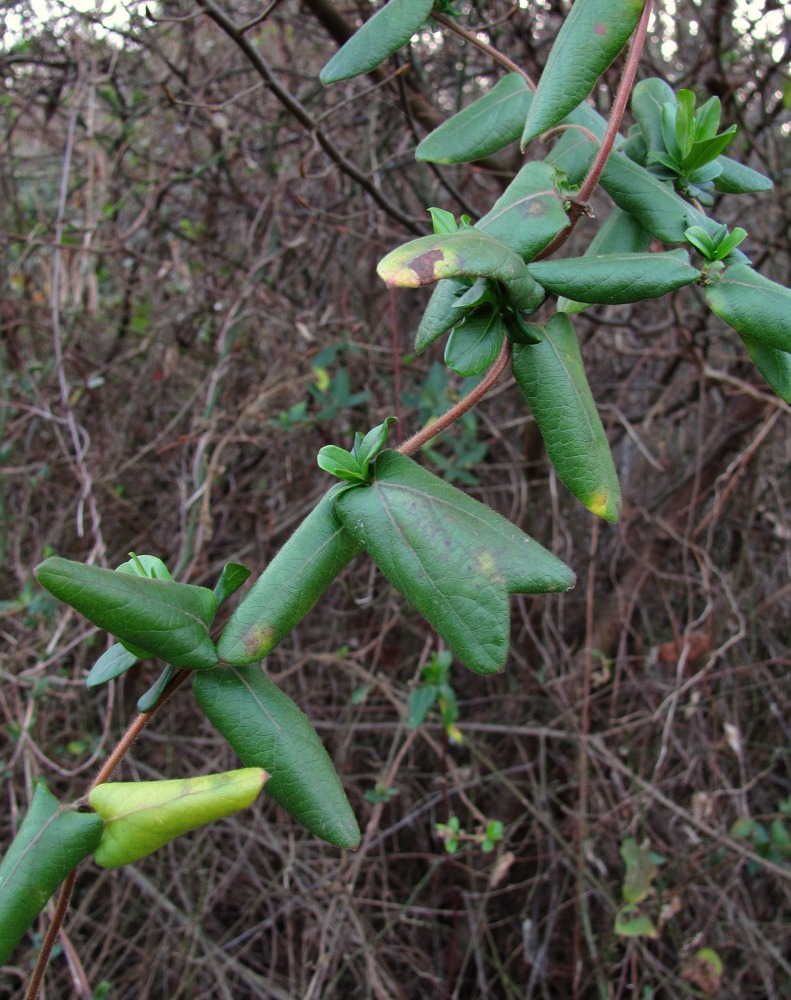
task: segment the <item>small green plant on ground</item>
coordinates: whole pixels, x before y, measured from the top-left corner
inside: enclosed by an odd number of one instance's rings
[[[258,578],[225,624],[217,626],[217,611],[247,579],[247,569],[229,562],[211,590],[176,581],[159,558],[135,554],[115,571],[51,556],[35,570],[39,584],[118,640],[89,673],[89,686],[107,682],[153,657],[166,665],[138,706],[140,713],[81,800],[63,805],[41,783],[0,869],[0,960],[5,961],[58,886],[64,885],[27,994],[33,998],[68,904],[76,866],[90,855],[105,867],[130,863],[186,831],[250,805],[262,787],[311,832],[340,848],[356,848],[361,834],[333,764],[308,719],[258,665],[302,621],[328,586],[358,555],[365,554],[433,627],[448,650],[434,655],[409,701],[409,726],[419,726],[436,704],[447,736],[458,739],[456,698],[447,676],[452,657],[480,676],[501,672],[509,654],[510,595],[562,593],[574,584],[573,571],[521,529],[452,485],[463,476],[433,476],[413,459],[444,430],[464,420],[508,369],[542,433],[547,453],[561,482],[593,514],[615,522],[623,503],[613,459],[584,368],[573,316],[593,304],[614,305],[663,296],[687,285],[699,285],[711,310],[737,331],[758,370],[778,395],[791,403],[791,291],[759,274],[739,247],[748,234],[705,215],[716,193],[740,194],[768,189],[772,182],[724,155],[735,130],[720,130],[720,104],[715,97],[696,107],[695,95],[652,78],[633,85],[652,7],[650,0],[576,0],[556,39],[537,87],[503,55],[509,71],[489,92],[426,136],[417,148],[418,159],[440,165],[471,162],[551,132],[559,137],[544,159],[528,161],[487,213],[476,221],[427,205],[435,231],[398,247],[382,259],[377,271],[390,288],[435,287],[416,333],[416,352],[447,336],[444,359],[448,370],[479,381],[463,398],[396,449],[386,448],[392,418],[340,445],[327,445],[318,453],[319,468],[337,479]],[[245,767],[235,771],[174,781],[121,783],[109,781],[116,766],[165,700],[189,680],[202,711],[233,748]],[[451,31],[462,30],[453,6],[428,0],[389,0],[329,62],[320,77],[326,85],[373,71],[429,22]],[[652,936],[654,924],[634,909],[650,896],[654,860],[629,840],[623,844],[627,871],[617,933]],[[614,205],[584,255],[558,257],[600,184]],[[497,819],[470,833],[454,815],[437,828],[449,853],[471,842],[490,852],[505,832]],[[628,45],[624,72],[607,121],[586,102],[598,79]],[[310,393],[324,416],[363,400],[339,374]],[[249,56],[248,41],[210,0],[198,4]],[[767,856],[785,857],[787,845],[772,826]],[[627,136],[620,132],[629,97],[636,124]],[[285,427],[304,418],[307,409],[292,407],[281,420]],[[760,824],[733,831],[759,845]],[[462,436],[461,464],[469,464],[469,441]],[[387,801],[393,790],[375,788],[376,801]]]

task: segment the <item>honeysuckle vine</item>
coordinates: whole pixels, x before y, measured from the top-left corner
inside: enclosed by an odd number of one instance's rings
[[[159,678],[140,700],[138,714],[81,801],[61,805],[42,782],[0,869],[0,961],[6,961],[59,884],[59,900],[26,995],[33,1000],[66,910],[77,865],[90,856],[104,867],[130,863],[186,831],[251,804],[262,789],[316,836],[344,849],[355,849],[361,833],[340,779],[310,721],[259,665],[302,621],[335,578],[358,556],[370,558],[398,592],[426,618],[441,640],[447,661],[409,713],[417,726],[447,685],[448,656],[484,676],[504,669],[509,653],[510,595],[562,593],[575,583],[572,569],[515,525],[417,463],[422,447],[477,405],[508,370],[541,432],[558,479],[593,515],[616,522],[622,503],[616,468],[585,372],[573,317],[593,304],[609,305],[662,296],[698,284],[710,309],[735,330],[760,373],[781,398],[791,403],[791,291],[760,274],[740,247],[750,237],[743,227],[729,228],[706,214],[717,196],[769,190],[772,181],[724,155],[735,127],[720,130],[721,106],[715,96],[696,107],[696,95],[653,78],[634,84],[652,10],[651,0],[576,0],[556,38],[537,86],[507,53],[499,53],[459,22],[461,17],[447,0],[388,0],[329,61],[320,75],[326,85],[376,71],[428,24],[460,35],[507,71],[488,91],[419,141],[416,157],[438,168],[488,158],[517,143],[528,159],[488,212],[478,219],[456,218],[447,206],[426,206],[435,231],[392,205],[362,169],[350,161],[275,76],[247,33],[213,0],[197,0],[197,6],[230,38],[291,115],[313,134],[332,161],[418,239],[395,248],[379,263],[378,273],[389,287],[434,287],[414,338],[417,352],[447,337],[444,358],[450,371],[480,380],[457,404],[394,450],[386,447],[392,419],[319,451],[318,467],[336,479],[222,624],[217,612],[248,579],[249,569],[229,562],[211,589],[175,581],[161,559],[134,555],[114,571],[50,556],[35,569],[39,584],[118,640],[97,661],[86,679],[89,688],[109,682],[149,658],[164,663]],[[175,781],[116,783],[111,774],[162,704],[190,680],[199,708],[239,755],[241,770]],[[600,185],[612,206],[583,255],[558,257]],[[598,79],[626,49],[621,77],[606,121],[587,100]],[[532,159],[536,137],[555,142]],[[636,124],[624,136],[623,119],[629,105]]]

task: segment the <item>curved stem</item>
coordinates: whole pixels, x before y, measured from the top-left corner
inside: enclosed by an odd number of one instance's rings
[[[211,0],[196,0],[206,14],[234,43],[243,53],[252,67],[270,90],[291,115],[296,120],[313,136],[325,152],[342,171],[360,185],[387,214],[418,235],[424,235],[425,229],[418,220],[413,219],[385,197],[371,179],[354,165],[329,138],[298,99],[279,84],[268,64],[254,45],[243,33],[243,29],[238,26]]]
[[[576,199],[583,204],[588,201],[599,180],[618,133],[631,92],[639,63],[645,43],[648,25],[652,9],[652,0],[646,0],[636,29],[631,41],[626,64],[611,111],[605,133],[593,163]]]
[[[512,347],[510,340],[506,339],[497,358],[482,381],[463,398],[449,410],[407,440],[398,450],[402,454],[409,456],[413,454],[422,446],[457,420],[465,413],[477,404],[499,379],[510,362]]]
[[[439,23],[483,52],[510,72],[514,72],[520,75],[532,90],[536,91],[536,84],[528,73],[494,47],[481,39],[474,33],[464,28],[451,18],[437,11],[433,11],[431,15],[432,19]]]
[[[75,868],[67,877],[61,887],[56,906],[55,912],[48,928],[23,1000],[35,1000],[39,990],[48,959],[62,925],[76,879],[77,869]]]
[[[589,212],[587,204],[601,176],[616,139],[630,95],[645,42],[648,25],[653,5],[652,0],[645,0],[643,10],[635,32],[632,38],[626,63],[613,104],[605,133],[590,169],[568,211],[569,223],[534,259],[539,261],[550,256],[566,242],[582,215]]]
[[[190,675],[190,670],[180,670],[165,688],[159,701],[151,711],[138,714],[137,718],[131,723],[90,785],[89,792],[102,783],[106,782],[146,725],[161,706]],[[75,882],[78,868],[76,866],[62,884],[54,913],[43,942],[23,1000],[35,1000],[53,947],[64,921]]]
[[[152,717],[176,689],[181,686],[190,674],[190,670],[179,670],[165,688],[161,697],[154,708],[147,712],[139,713],[136,719],[131,723],[90,785],[89,792],[109,779],[113,772]]]

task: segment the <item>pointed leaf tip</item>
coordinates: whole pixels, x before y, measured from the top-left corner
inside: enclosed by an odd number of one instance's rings
[[[319,77],[322,83],[327,85],[357,76],[371,71],[410,40],[425,22],[433,5],[433,0],[391,0],[386,5],[377,11],[342,47],[323,68]]]
[[[188,669],[205,669],[217,664],[217,653],[208,632],[216,611],[216,598],[210,590],[165,579],[152,579],[88,565],[58,557],[50,557],[34,569],[37,579],[51,593],[80,612],[94,624],[116,637],[137,656],[157,656],[174,665]]]
[[[553,45],[529,111],[521,139],[522,149],[535,137],[558,124],[590,94],[598,79],[614,60],[626,43],[637,25],[643,6],[643,0],[576,0],[564,22]]]
[[[104,827],[100,842],[94,853],[95,861],[104,868],[116,867],[138,860],[185,833],[250,806],[269,776],[261,767],[250,767],[233,771],[190,778],[158,781],[103,783],[89,793],[89,803],[103,821]]]
[[[194,689],[197,700],[210,722],[222,733],[245,765],[262,767],[271,773],[266,792],[294,818],[317,836],[339,847],[353,849],[359,845],[360,833],[356,819],[328,753],[307,717],[291,699],[275,685],[256,664],[244,667],[223,667],[195,675]]]
[[[510,617],[508,596],[512,593],[547,593],[568,590],[574,583],[574,574],[562,562],[496,512],[439,479],[399,453],[387,450],[378,458],[372,485],[337,495],[335,504],[338,516],[391,582],[424,616],[463,664],[477,673],[486,674],[501,671],[508,655]]]
[[[620,515],[622,502],[618,479],[609,446],[585,373],[581,354],[571,320],[565,313],[557,313],[541,329],[543,340],[535,345],[515,345],[512,364],[514,375],[532,411],[540,430],[549,456],[561,481],[593,514],[614,522]]]

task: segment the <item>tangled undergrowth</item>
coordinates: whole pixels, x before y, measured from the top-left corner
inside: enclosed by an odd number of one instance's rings
[[[569,595],[513,602],[512,652],[505,675],[485,679],[451,668],[461,738],[451,742],[436,708],[417,729],[407,726],[409,698],[438,649],[436,637],[378,574],[348,570],[266,666],[315,723],[333,757],[364,833],[361,849],[348,855],[315,840],[270,802],[179,840],[138,864],[81,878],[44,995],[125,998],[349,998],[784,997],[791,988],[787,943],[791,901],[789,409],[766,390],[693,288],[676,293],[667,316],[642,305],[596,308],[585,319],[584,352],[619,466],[627,510],[618,526],[597,525],[549,474],[533,421],[518,408],[507,383],[421,459],[534,535],[578,572],[579,584]],[[2,568],[0,582],[3,845],[41,772],[59,796],[79,795],[153,678],[146,667],[86,699],[83,680],[106,640],[32,584],[32,566],[50,553],[117,566],[130,550],[156,553],[185,581],[205,584],[231,558],[260,571],[327,484],[315,465],[316,450],[398,412],[404,435],[451,402],[461,389],[430,356],[408,355],[416,311],[377,285],[373,265],[393,243],[396,227],[336,173],[321,149],[256,93],[227,104],[230,91],[245,93],[229,51],[202,21],[153,25],[141,16],[130,28],[142,42],[111,64],[101,41],[37,39],[55,87],[63,51],[79,70],[56,95],[22,72],[5,81],[2,227],[7,261],[2,292]],[[126,761],[124,779],[232,769],[238,762],[185,694],[168,704]],[[754,204],[766,233],[752,252],[788,282],[789,190],[781,186]],[[394,97],[386,90],[370,120],[370,167],[390,194]],[[778,178],[789,170],[787,149],[771,138],[781,118],[735,95],[731,114],[749,119]],[[410,216],[447,194],[423,166],[397,196]],[[19,996],[37,952],[32,937],[3,974],[0,995]],[[286,5],[268,40],[282,77],[296,42]],[[341,143],[360,104],[330,108],[334,138]],[[472,204],[500,182],[482,170],[459,196]],[[54,268],[50,242],[57,224],[74,242]],[[317,66],[328,42],[312,21],[308,33]],[[306,101],[325,101],[294,73]],[[72,181],[59,197],[67,150]],[[502,836],[485,844],[491,822],[502,823]],[[636,891],[629,855],[644,874]]]

